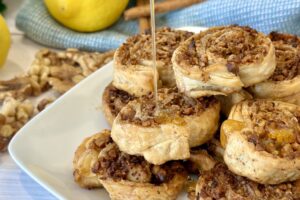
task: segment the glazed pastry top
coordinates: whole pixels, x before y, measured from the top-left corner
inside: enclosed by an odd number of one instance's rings
[[[215,63],[226,64],[229,71],[237,73],[239,66],[251,63],[261,62],[267,54],[271,45],[271,41],[261,33],[249,27],[244,27],[232,25],[227,27],[218,27],[209,29],[196,35],[191,39],[184,43],[185,51],[181,52],[176,59],[178,63],[185,68],[204,68]]]
[[[202,112],[206,109],[214,105],[218,102],[213,96],[209,97],[194,98],[185,96],[183,93],[179,93],[174,87],[173,89],[160,89],[158,93],[158,105],[157,103],[159,109],[155,109],[156,105],[153,97],[153,93],[144,96],[137,100],[139,106],[137,109],[130,106],[130,104],[124,109],[120,112],[121,120],[134,123],[147,127],[148,126],[154,126],[165,122],[172,121],[178,124],[184,123],[183,117],[188,116],[200,114]],[[136,103],[131,104],[136,106]]]
[[[253,143],[258,151],[265,151],[272,154],[274,156],[285,157],[293,159],[300,156],[300,111],[299,107],[291,104],[286,104],[282,102],[263,100],[257,101],[253,101],[251,100],[243,104],[245,105],[241,109],[241,113],[244,117],[244,125],[251,129],[246,129],[242,132],[246,135],[249,142]]]

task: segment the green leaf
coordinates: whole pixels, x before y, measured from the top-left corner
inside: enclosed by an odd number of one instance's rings
[[[1,1],[3,0],[0,0],[0,13],[3,13],[6,9],[6,5]]]

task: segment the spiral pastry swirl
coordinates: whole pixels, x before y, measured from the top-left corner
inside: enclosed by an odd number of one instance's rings
[[[98,180],[102,183],[104,187],[108,192],[112,200],[116,200],[131,199],[135,200],[150,199],[162,199],[171,200],[176,199],[182,188],[187,178],[187,174],[181,162],[171,161],[162,165],[153,165],[149,163],[141,156],[129,155],[120,151],[117,145],[112,140],[108,134],[109,143],[105,142],[105,146],[101,150],[97,156],[96,161],[90,169],[93,173],[97,175]]]
[[[197,198],[197,200],[210,200],[214,199],[231,200],[235,199],[242,200],[295,200],[300,198],[300,181],[284,183],[277,185],[266,185],[260,184],[243,177],[236,175],[229,170],[224,164],[219,163],[215,167],[208,171],[203,173],[198,180],[196,186],[196,190],[195,195]]]
[[[131,37],[117,49],[114,58],[114,66],[113,85],[117,88],[125,91],[134,96],[141,96],[154,91],[153,83],[154,81],[153,64],[152,62],[151,35],[147,33],[143,34],[139,34]],[[191,32],[175,30],[168,28],[162,28],[157,30],[156,35],[157,59],[156,62],[158,82],[158,87],[175,87],[175,82],[174,73],[172,67],[171,59],[174,51],[180,43],[184,41],[193,35]]]
[[[279,100],[300,105],[300,38],[294,35],[285,34],[273,32],[269,36],[275,48],[276,60],[277,64],[274,72],[270,78],[261,83],[256,84],[249,89],[257,98],[266,98],[270,99]]]
[[[139,155],[143,155],[148,162],[155,164],[162,164],[170,160],[186,159],[190,157],[190,147],[199,146],[212,138],[218,127],[220,104],[214,97],[210,97],[192,98],[180,93],[175,89],[159,89],[158,96],[157,108],[152,94],[141,97],[128,103],[120,112],[113,124],[112,129],[112,138],[117,143],[121,150],[129,154]]]
[[[233,92],[238,91],[243,87],[249,86],[267,79],[271,76],[275,68],[275,51],[271,40],[263,34],[249,27],[231,26],[214,27],[193,36],[179,46],[174,52],[172,60],[177,86],[180,90],[192,96],[199,96],[223,94],[229,94]]]
[[[288,181],[293,181],[300,178],[300,107],[296,105],[278,101],[266,100],[248,100],[235,105],[232,109],[227,120],[222,124],[221,131],[221,144],[225,147],[224,160],[230,170],[239,175],[247,177],[252,180],[264,184],[276,184]]]

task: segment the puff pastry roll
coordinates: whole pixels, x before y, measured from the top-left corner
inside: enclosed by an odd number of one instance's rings
[[[137,96],[141,96],[153,91],[154,74],[153,69],[152,56],[151,35],[146,33],[147,34],[141,34],[131,37],[122,45],[116,51],[114,58],[114,66],[113,85],[119,89],[126,91],[131,94]],[[157,68],[158,86],[171,87],[175,86],[174,73],[172,67],[171,59],[173,52],[178,46],[182,42],[192,36],[192,33],[184,31],[174,30],[167,28],[157,29],[156,36],[157,58],[156,63]]]
[[[207,95],[228,94],[238,91],[242,88],[258,83],[270,77],[274,71],[275,67],[275,52],[274,47],[270,39],[263,34],[249,27],[231,26],[214,27],[193,36],[179,46],[175,51],[172,58],[173,65],[177,86],[182,92],[186,92],[190,96],[198,97]]]
[[[228,120],[222,123],[221,132],[221,144],[225,147],[224,156],[224,160],[231,171],[239,175],[247,177],[252,180],[264,184],[277,184],[288,181],[293,181],[300,178],[300,107],[296,105],[278,101],[266,100],[248,100],[240,103],[234,106],[231,111]]]
[[[93,165],[97,162],[99,152],[104,148],[106,144],[111,143],[112,141],[110,137],[110,131],[106,130],[103,131],[85,139],[76,150],[75,155],[73,161],[73,166],[74,170],[73,174],[74,176],[75,182],[77,182],[81,187],[90,189],[102,187],[102,185],[96,174],[93,173],[92,170]]]
[[[115,87],[111,84],[109,84],[105,89],[103,93],[102,100],[102,108],[106,119],[109,123],[111,126],[113,122],[117,115],[124,106],[128,104],[127,103],[135,98],[135,97],[126,92],[127,91],[120,90]]]
[[[275,48],[276,59],[277,63],[275,71],[271,77],[267,80],[263,82],[257,84],[251,87],[250,90],[256,98],[262,98],[278,100],[296,104],[300,106],[300,38],[294,35],[284,34],[273,32],[269,36],[272,41]]]
[[[157,108],[152,94],[142,97],[127,104],[120,112],[113,124],[112,129],[112,138],[117,143],[121,150],[129,154],[135,154],[144,156],[147,161],[154,164],[162,164],[170,160],[176,160],[190,158],[190,147],[199,146],[212,138],[218,127],[220,104],[214,97],[208,97],[194,98],[188,97],[174,89],[167,89],[165,88],[158,91],[158,97]]]
[[[163,165],[153,165],[147,162],[143,157],[139,156],[130,155],[120,151],[117,145],[113,141],[104,147],[98,155],[98,159],[92,168],[92,171],[96,174],[106,190],[107,190],[112,200],[175,200],[178,195],[181,191],[187,178],[187,174],[181,162],[173,161],[166,163]]]
[[[195,198],[190,200],[210,200],[214,199],[231,200],[288,200],[295,200],[300,198],[300,182],[290,182],[277,185],[263,185],[250,180],[241,176],[236,175],[230,171],[228,169],[224,164],[218,163],[214,168],[207,172],[203,172],[201,176],[200,176],[196,185],[196,189]]]

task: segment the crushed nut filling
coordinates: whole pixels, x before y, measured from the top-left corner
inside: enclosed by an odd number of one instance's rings
[[[250,101],[248,104],[249,108],[251,124],[252,131],[246,131],[245,133],[247,136],[249,142],[253,143],[258,151],[266,151],[276,156],[290,158],[292,159],[300,156],[300,109],[294,111],[279,109],[275,102],[269,101]]]
[[[116,181],[121,180],[126,180],[139,183],[151,183],[157,185],[170,182],[176,174],[186,174],[185,170],[181,163],[176,161],[172,161],[159,166],[148,163],[142,156],[136,156],[130,155],[120,151],[118,147],[115,143],[111,142],[104,147],[100,152],[98,160],[94,165],[92,169],[93,173],[99,174],[100,179],[112,179]]]
[[[124,65],[133,65],[140,64],[144,60],[152,60],[151,38],[150,34],[144,33],[146,34],[141,34],[131,37],[124,43],[122,48],[120,48],[121,63]],[[157,60],[161,61],[167,64],[171,63],[171,58],[174,51],[179,45],[179,44],[187,39],[194,34],[190,33],[192,32],[173,30],[167,27],[163,27],[165,28],[158,29],[156,33]]]
[[[111,84],[105,89],[104,94],[104,99],[108,105],[113,116],[117,116],[121,109],[131,101],[136,98],[125,91],[121,90],[120,90],[115,87]]]
[[[179,93],[176,88],[168,89],[165,88],[158,91],[158,101],[157,103],[158,109],[156,109],[156,106],[153,93],[151,93],[142,97],[137,100],[137,104],[140,105],[137,110],[129,106],[122,110],[120,116],[122,120],[144,126],[146,127],[151,126],[159,125],[159,124],[171,121],[177,124],[184,124],[185,122],[183,118],[184,116],[188,116],[200,114],[208,108],[216,104],[217,100],[212,96],[209,97],[193,98],[187,96],[182,93]]]
[[[223,164],[219,163],[211,170],[201,175],[201,180],[202,186],[199,190],[196,195],[196,200],[203,199],[217,200],[219,199],[230,200],[234,199],[245,200],[285,200],[289,199],[291,200],[300,198],[299,184],[295,182],[286,183],[277,185],[265,185],[259,184],[246,178],[234,174]]]
[[[290,80],[294,78],[299,75],[300,75],[300,38],[295,35],[284,34],[273,32],[269,34],[269,36],[272,41],[275,48],[276,59],[277,63],[276,68],[273,74],[268,80],[277,81]]]
[[[177,57],[178,61],[182,66],[189,67],[197,66],[199,68],[203,68],[207,66],[217,62],[216,59],[223,63],[227,65],[228,71],[229,71],[237,74],[239,65],[250,63],[261,62],[268,52],[271,43],[260,33],[253,29],[249,27],[245,27],[233,25],[232,26],[209,29],[203,32],[191,39],[189,44],[186,44],[186,49]]]

